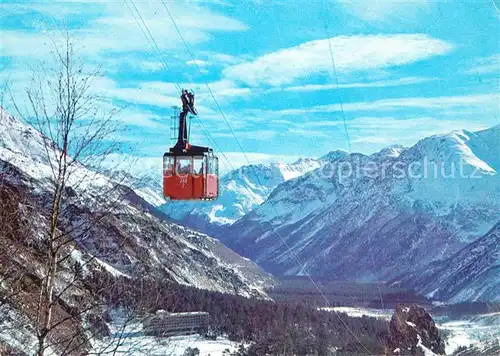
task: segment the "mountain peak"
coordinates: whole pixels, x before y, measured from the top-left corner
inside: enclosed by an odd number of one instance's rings
[[[330,152],[320,157],[319,160],[324,161],[334,161],[347,157],[349,154],[349,152],[345,150],[339,149],[331,151]]]
[[[407,148],[401,145],[395,144],[396,145],[391,145],[372,155],[372,156],[377,157],[399,157],[401,153],[407,149]]]
[[[0,159],[11,163],[27,173],[40,179],[48,176],[50,170],[47,166],[47,157],[44,149],[47,138],[32,127],[24,123],[9,113],[4,108],[0,108]],[[49,144],[53,144],[51,141]]]

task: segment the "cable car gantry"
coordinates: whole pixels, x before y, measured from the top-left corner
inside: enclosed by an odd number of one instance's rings
[[[217,198],[219,193],[219,173],[218,158],[213,152],[213,148],[191,145],[189,142],[188,117],[190,114],[196,116],[197,112],[194,105],[194,93],[183,89],[181,92],[182,110],[179,115],[178,135],[176,144],[165,153],[163,157],[163,193],[164,197],[172,200],[213,200]]]

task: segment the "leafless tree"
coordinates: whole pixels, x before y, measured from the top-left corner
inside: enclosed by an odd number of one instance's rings
[[[92,83],[100,74],[99,68],[87,69],[83,60],[79,58],[70,34],[65,32],[62,44],[55,40],[53,54],[55,66],[48,68],[42,64],[34,70],[32,82],[26,89],[27,108],[20,108],[13,97],[13,102],[20,116],[35,127],[41,134],[43,150],[40,154],[45,165],[50,168],[48,179],[50,196],[41,204],[48,222],[45,227],[41,243],[43,253],[41,282],[38,287],[34,325],[37,337],[37,356],[43,356],[49,346],[67,351],[84,342],[81,336],[83,329],[56,338],[51,335],[78,314],[82,315],[93,308],[102,307],[97,299],[81,302],[70,315],[58,312],[60,302],[82,283],[82,271],[96,256],[81,263],[73,263],[71,257],[77,246],[92,234],[92,229],[118,209],[126,190],[122,187],[120,177],[104,177],[102,173],[105,161],[110,155],[119,152],[120,146],[113,138],[118,129],[117,121],[113,119],[118,110],[93,92]],[[85,218],[80,222],[73,222],[75,202],[84,199],[91,212],[84,212]],[[81,191],[87,192],[82,196]]]
[[[10,266],[9,271],[0,269],[0,281],[9,286],[9,293],[0,293],[0,304],[4,301],[23,304],[36,334],[36,355],[43,356],[49,349],[68,355],[89,351],[89,338],[99,337],[104,339],[95,353],[115,355],[123,347],[127,333],[136,328],[140,331],[142,319],[160,307],[158,300],[148,289],[138,295],[129,293],[120,283],[120,279],[105,272],[98,274],[95,280],[87,275],[94,273],[97,260],[107,256],[106,246],[94,249],[83,258],[82,251],[86,251],[86,243],[99,245],[100,227],[113,225],[113,219],[120,219],[124,197],[131,192],[121,184],[130,177],[121,173],[115,174],[106,161],[109,156],[120,152],[120,147],[114,139],[118,129],[115,118],[117,110],[104,99],[95,93],[92,83],[101,74],[99,68],[88,69],[79,57],[70,35],[67,31],[62,42],[53,40],[54,67],[42,64],[34,70],[32,81],[26,91],[26,104],[22,107],[11,92],[11,100],[21,118],[43,135],[29,138],[41,141],[42,152],[37,152],[43,166],[49,168],[45,178],[35,184],[44,186],[43,193],[18,192],[11,186],[0,186],[0,206],[15,203],[16,209],[9,207],[0,211],[0,219],[10,222],[12,236],[22,236],[26,241],[0,238],[0,243],[8,244],[9,256],[18,256],[20,251],[31,257],[29,269],[13,260],[1,266]],[[121,323],[112,335],[107,335],[106,317],[101,317],[109,308],[110,297],[121,302],[114,306],[116,310],[122,310]],[[130,351],[140,348],[142,352],[158,344],[131,343],[127,341]],[[38,224],[28,221],[20,226],[19,222],[39,216]],[[104,331],[98,336],[100,325]],[[21,227],[28,229],[22,233]],[[88,294],[83,299],[82,292]]]

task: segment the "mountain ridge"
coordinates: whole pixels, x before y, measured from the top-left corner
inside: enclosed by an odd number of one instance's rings
[[[121,196],[120,205],[110,217],[108,224],[96,225],[95,237],[83,241],[74,248],[82,253],[98,257],[100,249],[116,249],[113,255],[100,259],[102,263],[124,275],[132,273],[135,268],[156,271],[179,283],[196,286],[210,290],[254,296],[267,297],[262,287],[274,280],[246,259],[240,257],[217,240],[208,236],[167,221],[164,213],[142,198],[132,189],[118,182],[116,190],[111,190],[110,196],[102,197],[102,189],[110,186],[113,182],[107,176],[90,171],[76,161],[72,178],[68,181],[67,190],[71,192],[69,206],[61,224],[71,226],[71,220],[88,220],[90,224],[94,210],[98,211],[99,203]],[[40,200],[42,204],[47,200],[51,190],[50,180],[52,172],[43,145],[47,138],[30,126],[23,123],[0,108],[0,156],[2,180],[19,190],[29,192],[29,199]],[[122,243],[112,239],[132,238],[127,243],[127,250],[117,249]],[[100,235],[99,230],[107,231],[108,242],[95,239]],[[144,234],[144,239],[136,237],[138,227]],[[125,260],[130,262],[125,265],[118,263]],[[214,270],[207,269],[205,265],[211,266]],[[235,284],[228,283],[231,279]]]
[[[463,248],[484,234],[496,223],[500,209],[500,176],[494,168],[500,153],[500,126],[476,132],[460,130],[447,134],[428,137],[407,148],[394,147],[369,155],[354,153],[334,161],[333,166],[319,168],[300,177],[280,184],[270,195],[267,201],[226,229],[220,237],[225,243],[243,255],[248,256],[272,273],[290,275],[307,273],[320,276],[353,280],[390,280],[398,275],[447,257]],[[295,254],[306,264],[306,270],[292,262]],[[342,166],[350,165],[352,176],[343,175]],[[374,164],[377,168],[374,175],[371,168]],[[280,236],[284,238],[288,247],[284,246]],[[398,178],[400,171],[406,173]]]
[[[397,279],[392,282],[396,285],[409,286],[420,293],[439,300],[447,300],[451,302],[459,302],[464,300],[475,301],[492,301],[496,302],[500,301],[500,220],[489,232],[443,261],[437,261],[409,275],[402,276],[401,280]]]

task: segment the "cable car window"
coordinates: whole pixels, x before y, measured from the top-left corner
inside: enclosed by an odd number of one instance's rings
[[[173,174],[174,162],[174,161],[173,157],[170,157],[164,156],[164,160],[163,164],[164,170],[164,174],[170,175]]]
[[[204,161],[202,156],[198,157],[193,157],[193,165],[194,171],[192,173],[201,175],[204,174]]]
[[[207,157],[207,173],[209,174],[213,174],[213,162],[211,158],[212,157]]]
[[[209,165],[209,169],[210,169],[209,173],[214,175],[218,175],[218,161],[217,157],[213,156],[209,156],[208,159]]]
[[[178,157],[177,160],[177,168],[176,170],[177,174],[192,174],[192,168],[191,157],[184,158]]]

